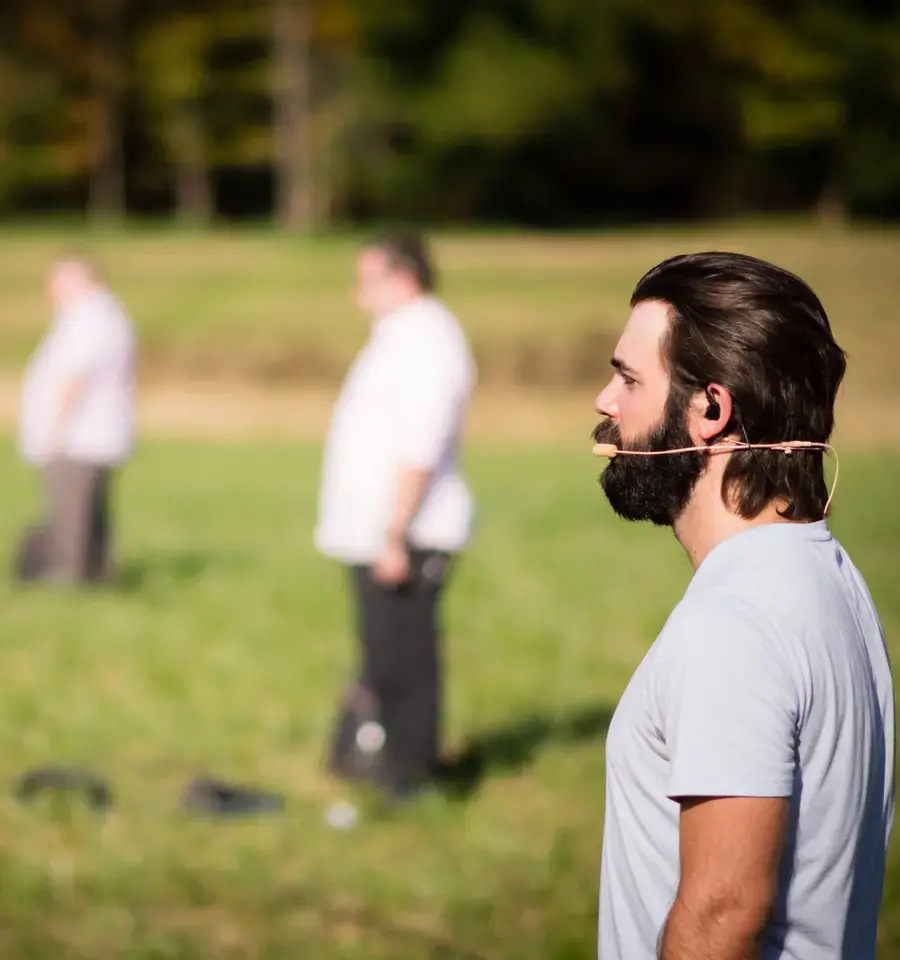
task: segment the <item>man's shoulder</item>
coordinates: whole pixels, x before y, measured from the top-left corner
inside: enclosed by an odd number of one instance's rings
[[[446,361],[452,358],[471,363],[471,351],[467,336],[461,324],[456,317],[442,301],[432,298],[427,298],[413,304],[401,317],[401,322],[392,328],[392,338],[396,348],[405,353],[411,352],[421,359],[429,356]]]
[[[778,655],[779,650],[784,648],[783,635],[788,626],[783,616],[778,599],[765,589],[753,589],[736,577],[733,582],[697,585],[692,583],[667,620],[660,635],[661,646],[665,649],[667,658],[674,656],[698,656],[702,659],[711,644],[721,649],[736,645],[742,648],[756,647],[767,655]]]
[[[820,522],[813,524],[769,524],[754,528],[723,542],[707,558],[697,571],[687,591],[688,596],[724,593],[745,598],[754,605],[764,607],[794,606],[798,594],[830,593],[833,589],[835,572],[848,558],[825,524]]]
[[[667,622],[665,632],[672,646],[717,642],[727,645],[739,639],[741,643],[753,642],[768,647],[779,658],[798,646],[810,649],[845,626],[850,612],[867,591],[862,577],[845,577],[850,561],[838,542],[826,530],[817,538],[813,530],[809,536],[780,536],[768,544],[763,534],[734,545],[729,553],[720,555],[715,566],[698,571]]]
[[[462,333],[462,326],[457,316],[447,304],[439,298],[427,295],[409,304],[399,312],[398,317],[401,321],[399,325],[408,331],[426,331],[430,336],[451,331]]]
[[[76,324],[83,326],[89,324],[100,326],[114,326],[131,331],[132,325],[131,318],[120,300],[110,290],[102,289],[95,292],[73,304],[61,315],[61,324],[66,327]]]
[[[97,312],[116,324],[129,330],[133,327],[132,319],[121,299],[111,291],[105,289],[99,298],[97,306]]]

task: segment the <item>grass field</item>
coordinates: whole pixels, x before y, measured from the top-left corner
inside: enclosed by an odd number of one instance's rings
[[[604,731],[629,675],[689,580],[689,566],[669,534],[616,521],[594,482],[599,469],[585,442],[591,414],[556,422],[556,442],[528,442],[529,430],[483,420],[466,457],[480,512],[479,532],[448,593],[447,746],[478,759],[478,776],[398,818],[340,833],[325,827],[322,808],[338,795],[319,765],[341,686],[353,665],[353,648],[342,577],[311,550],[319,448],[311,442],[148,442],[128,468],[118,492],[125,589],[118,594],[68,595],[0,586],[5,628],[0,665],[0,784],[11,787],[24,768],[52,761],[85,764],[111,777],[117,802],[105,818],[63,801],[26,807],[0,794],[0,957],[201,960],[225,958],[440,958],[444,960],[574,960],[593,956],[604,791]],[[246,357],[301,350],[307,335],[336,370],[363,335],[343,292],[352,249],[344,239],[305,245],[256,234],[199,239],[136,234],[92,242],[132,308],[170,386],[208,361],[207,377],[267,378]],[[900,288],[897,233],[858,233],[835,237],[731,229],[732,243],[813,273],[855,365],[846,400],[856,442],[844,454],[833,526],[870,582],[895,658],[900,648],[900,598],[895,581],[900,540],[900,453],[865,451],[866,424],[888,424],[898,395],[895,310]],[[441,238],[449,289],[486,357],[533,342],[574,344],[594,324],[608,335],[623,315],[629,289],[643,268],[671,252],[714,244],[708,235],[634,235],[617,238]],[[0,368],[14,371],[43,322],[36,286],[45,259],[68,237],[9,233],[0,267]],[[201,772],[281,790],[288,796],[288,815],[223,825],[188,817],[177,810],[181,788]],[[5,488],[0,510],[0,544],[6,547],[37,508],[33,479],[8,444],[0,448]],[[893,846],[882,924],[881,960],[900,960],[900,841]],[[488,387],[506,390],[509,420],[521,420],[553,378],[536,375],[526,402],[496,362]],[[585,369],[572,383],[586,410],[608,358],[602,352],[581,357]]]
[[[644,231],[564,237],[439,234],[434,241],[444,294],[457,311],[475,343],[483,384],[564,388],[595,384],[595,356],[608,352],[627,312],[627,300],[639,276],[662,258],[691,250],[723,248],[764,256],[800,273],[822,295],[840,340],[856,361],[848,383],[863,398],[900,395],[894,359],[900,345],[900,327],[894,322],[900,294],[900,231],[857,230],[828,233],[799,227],[779,229],[725,224],[692,231]],[[1,231],[0,288],[0,370],[17,371],[46,321],[41,276],[53,255],[75,244],[95,258],[134,314],[143,336],[145,370],[158,376],[229,377],[254,382],[338,381],[365,333],[350,299],[355,242],[343,237],[310,240],[285,238],[264,232],[222,233],[200,237],[152,231],[90,236]]]
[[[26,807],[0,799],[3,882],[0,888],[0,952],[5,957],[318,957],[571,958],[591,956],[603,809],[603,731],[627,677],[688,580],[687,562],[666,532],[626,526],[612,518],[595,483],[591,458],[563,449],[475,449],[468,462],[483,517],[476,545],[459,569],[448,603],[448,744],[481,755],[485,775],[466,796],[433,799],[404,819],[335,834],[323,824],[321,809],[334,792],[318,771],[337,693],[353,661],[341,577],[310,549],[317,450],[284,445],[168,446],[146,448],[119,488],[128,590],[122,595],[58,596],[4,589],[5,630],[0,692],[0,775],[8,784],[27,766],[54,760],[87,764],[110,776],[119,794],[114,812],[102,820],[75,805]],[[900,456],[848,458],[835,526],[868,577],[892,640],[900,629],[900,603],[894,581],[900,518],[896,503]],[[201,771],[284,790],[290,798],[287,817],[226,825],[189,819],[176,811],[181,787]],[[0,530],[7,542],[32,505],[29,476],[3,453],[7,481]],[[884,957],[900,957],[900,916],[887,904]]]

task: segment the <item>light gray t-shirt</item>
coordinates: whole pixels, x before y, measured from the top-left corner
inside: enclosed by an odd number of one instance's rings
[[[25,374],[20,405],[20,447],[25,460],[43,466],[53,455],[94,464],[113,465],[124,461],[132,452],[135,431],[134,390],[137,344],[131,321],[117,300],[106,290],[98,289],[85,295],[58,316],[31,359]],[[66,381],[76,377],[84,380],[84,387],[58,439],[61,448],[51,451],[62,391]]]
[[[891,671],[879,620],[861,575],[823,522],[804,524],[778,523],[753,528],[724,541],[709,554],[633,677],[615,712],[607,742],[607,795],[600,898],[599,960],[652,960],[679,881],[679,796],[791,797],[792,815],[778,893],[761,952],[762,960],[874,960],[877,919],[894,808],[894,704]]]

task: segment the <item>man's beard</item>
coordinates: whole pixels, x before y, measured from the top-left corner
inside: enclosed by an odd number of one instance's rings
[[[631,456],[617,453],[600,477],[600,483],[615,513],[627,521],[650,521],[657,526],[672,526],[688,505],[695,486],[705,467],[704,453],[698,452],[650,456]],[[613,421],[607,420],[597,426],[593,434],[596,443],[612,443],[621,449],[656,451],[696,446],[685,425],[686,408],[677,409],[670,397],[660,424],[645,437],[622,444],[619,429]]]

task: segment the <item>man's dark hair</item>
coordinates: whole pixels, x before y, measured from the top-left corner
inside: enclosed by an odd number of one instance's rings
[[[768,262],[741,254],[710,252],[672,257],[643,276],[633,293],[632,305],[655,299],[670,306],[670,329],[662,346],[663,360],[670,374],[673,388],[685,407],[690,396],[718,382],[733,396],[734,412],[723,433],[751,443],[771,443],[792,440],[827,442],[834,427],[834,404],[846,367],[846,356],[833,337],[827,315],[817,295],[799,277]],[[821,520],[827,500],[822,450],[786,452],[756,450],[733,453],[724,475],[722,496],[745,520],[755,518],[775,498],[785,498],[784,517],[795,521]]]
[[[404,229],[393,229],[385,231],[371,239],[366,245],[367,249],[376,249],[384,252],[391,269],[404,271],[413,277],[422,292],[427,293],[433,291],[436,284],[434,267],[425,241],[418,233]]]

